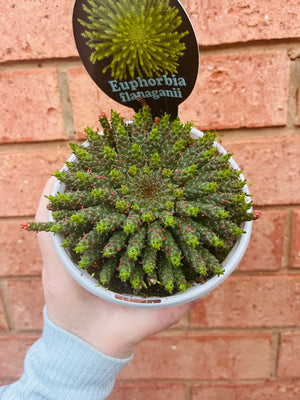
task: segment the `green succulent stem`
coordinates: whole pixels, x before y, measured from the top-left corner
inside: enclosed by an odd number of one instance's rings
[[[183,291],[196,282],[201,284],[213,276],[223,274],[222,264],[235,242],[243,233],[242,223],[258,218],[251,210],[252,202],[244,190],[246,182],[241,177],[241,171],[232,169],[229,161],[231,155],[219,153],[215,145],[215,133],[208,132],[198,139],[191,139],[191,124],[182,124],[179,119],[172,121],[167,113],[154,121],[147,105],[135,115],[132,123],[127,123],[113,110],[110,121],[103,113],[98,117],[103,129],[102,135],[87,127],[87,144],[71,146],[75,156],[73,161],[68,161],[63,170],[54,172],[54,176],[65,185],[65,190],[48,196],[50,210],[54,221],[45,223],[30,222],[22,223],[24,229],[35,231],[49,231],[63,236],[63,247],[67,247],[75,262],[107,288],[146,296],[155,295],[171,295],[179,291]],[[112,1],[111,18],[117,8]]]

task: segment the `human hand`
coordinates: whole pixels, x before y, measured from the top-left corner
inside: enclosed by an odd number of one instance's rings
[[[43,284],[48,316],[53,323],[79,337],[100,351],[116,358],[125,358],[131,355],[137,345],[149,336],[166,329],[179,321],[191,306],[191,303],[169,308],[157,309],[136,309],[114,304],[101,299],[87,291],[76,282],[66,270],[59,258],[54,248],[50,233],[39,232],[38,237],[43,259]],[[37,221],[45,223],[48,219],[47,200],[44,196],[51,193],[55,178],[51,178],[47,183],[40,201],[36,217]]]

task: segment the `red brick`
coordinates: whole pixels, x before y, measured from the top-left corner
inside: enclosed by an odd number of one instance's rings
[[[291,267],[298,268],[300,268],[300,209],[293,211],[293,224],[292,241],[291,262],[290,260]]]
[[[61,105],[58,87],[57,73],[55,69],[38,69],[34,70],[14,71],[0,73],[0,96],[2,100],[2,105],[0,113],[0,142],[44,141],[64,139],[64,130],[62,116]]]
[[[139,400],[143,399],[152,400],[168,400],[172,399],[181,400],[186,400],[185,391],[185,385],[181,384],[174,384],[168,383],[164,384],[154,383],[117,383],[113,390],[112,394],[108,398],[108,400]]]
[[[3,28],[2,33],[0,55],[0,61],[37,59],[67,57],[78,55],[74,42],[72,32],[72,13],[74,0],[54,0],[50,2],[46,2],[42,0],[34,0],[20,1],[8,0],[0,3],[0,21]]]
[[[284,50],[270,53],[235,54],[201,58],[199,77],[193,92],[189,98],[180,108],[180,115],[183,120],[191,120],[202,129],[221,129],[245,127],[251,127],[285,125],[287,117],[287,102],[289,78],[289,60]],[[111,109],[115,109],[123,115],[130,119],[133,114],[132,110],[117,103],[101,92],[83,68],[71,68],[67,70],[73,107],[76,131],[79,138],[83,137],[82,132],[87,125],[98,127],[97,115],[101,109],[109,114]]]
[[[292,0],[287,0],[283,8],[281,0],[270,0],[266,1],[252,0],[243,1],[239,0],[224,0],[221,2],[216,2],[209,0],[196,1],[190,0],[185,0],[183,3],[191,17],[198,40],[201,45],[215,45],[227,43],[246,42],[256,40],[282,39],[285,38],[296,38],[300,36],[300,29],[298,17],[300,13],[300,5],[298,1]]]
[[[285,381],[275,382],[277,381],[267,381],[262,383],[240,384],[239,383],[233,384],[215,384],[211,385],[201,384],[194,384],[192,391],[192,400],[267,400],[295,400],[299,398],[300,388],[300,383],[296,381],[295,382]]]
[[[22,375],[23,371],[24,358],[30,346],[38,339],[38,335],[8,335],[6,336],[0,336],[0,376],[4,378],[18,378]]]
[[[100,127],[98,120],[99,111],[103,111],[109,116],[112,109],[118,111],[123,117],[127,116],[129,120],[130,120],[135,111],[118,103],[108,97],[105,93],[101,91],[88,74],[84,68],[71,68],[67,70],[69,82],[70,92],[74,116],[77,138],[85,138],[84,129],[88,126],[96,128]]]
[[[255,221],[254,220],[250,242],[244,257],[241,262],[238,268],[240,270],[277,270],[281,268],[282,260],[285,225],[286,213],[284,210],[264,210],[260,219]]]
[[[13,153],[4,153],[0,155],[0,174],[1,178],[0,185],[0,193],[5,193],[5,196],[0,196],[0,216],[17,216],[34,215],[36,211],[43,188],[52,173],[63,166],[66,159],[71,153],[71,151],[63,148],[57,148],[57,150],[48,150],[32,151]]]
[[[253,196],[253,200],[256,206],[263,205],[300,204],[300,183],[299,170],[300,148],[300,137],[273,137],[271,138],[262,138],[254,140],[250,139],[237,141],[223,141],[222,145],[229,151],[233,153],[233,157],[243,171],[248,182],[254,182],[254,185],[249,188]]]
[[[43,326],[43,307],[45,303],[43,293],[42,284],[41,280],[16,281],[12,280],[7,282],[7,291],[10,304],[10,309],[12,310],[14,323],[15,328],[19,330],[41,330]]]
[[[141,344],[136,350],[134,360],[120,373],[120,379],[156,379],[163,380],[167,379],[178,380],[207,380],[230,379],[234,380],[243,379],[266,379],[270,377],[271,361],[271,342],[272,334],[268,333],[228,334],[205,334],[190,333],[186,334],[175,334],[168,336],[163,335],[152,337]]]
[[[276,276],[233,276],[228,279],[211,293],[205,300],[199,303],[191,310],[190,321],[191,327],[234,327],[238,328],[255,327],[296,326],[300,324],[300,317],[299,313],[300,303],[300,275],[278,275]]]
[[[34,233],[30,234],[20,228],[21,220],[5,221],[3,219],[0,223],[0,276],[27,275],[38,275],[41,273],[42,265],[42,259],[39,248],[36,234]]]
[[[0,331],[3,330],[7,330],[8,328],[8,326],[6,318],[3,304],[1,300],[1,296],[0,298]]]
[[[300,85],[299,85],[296,95],[296,106],[297,120],[297,124],[300,125]]]
[[[274,52],[250,53],[211,56],[202,56],[201,58],[198,81],[191,95],[180,107],[180,115],[182,119],[193,121],[201,129],[229,129],[245,127],[257,127],[285,125],[287,121],[287,106],[289,79],[289,70],[290,62],[285,51],[278,51]]]
[[[286,332],[281,334],[281,339],[279,355],[278,368],[277,373],[278,377],[300,377],[300,332]]]

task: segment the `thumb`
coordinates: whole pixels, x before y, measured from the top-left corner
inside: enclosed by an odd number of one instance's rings
[[[47,198],[44,196],[51,194],[54,184],[56,180],[53,176],[47,182],[43,190],[35,217],[36,221],[41,222],[47,222],[48,220],[48,213],[47,206],[49,202]]]

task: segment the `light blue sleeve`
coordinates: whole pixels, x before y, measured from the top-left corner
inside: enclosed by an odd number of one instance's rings
[[[45,307],[44,312],[44,328],[42,337],[30,348],[26,356],[24,366],[24,373],[20,380],[8,386],[0,387],[0,400],[103,400],[109,395],[114,385],[116,376],[121,370],[133,357],[122,359],[113,358],[100,352],[76,336],[54,325],[48,318]]]

